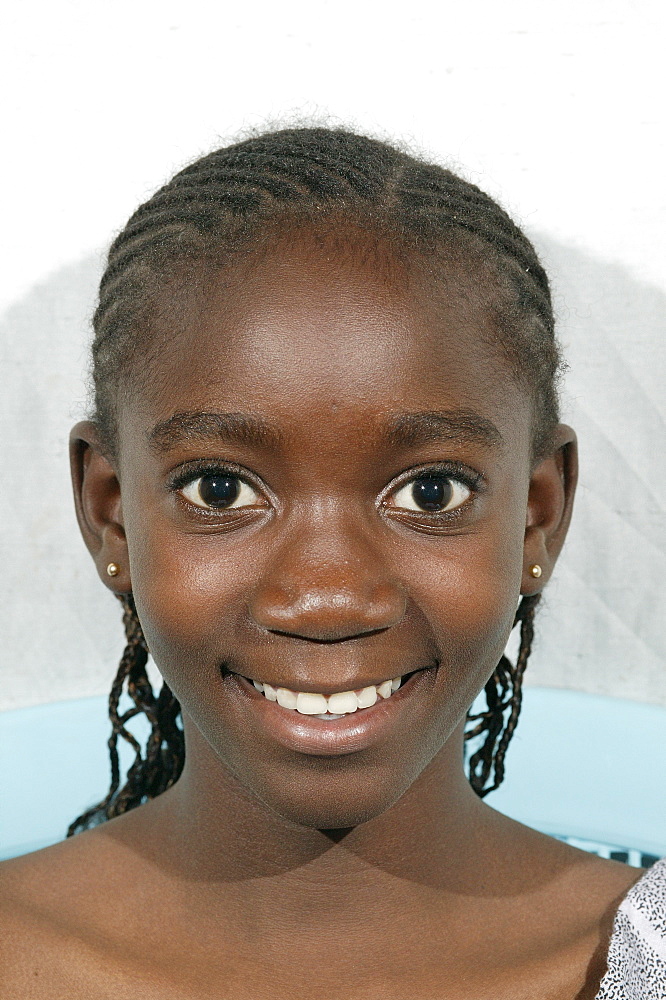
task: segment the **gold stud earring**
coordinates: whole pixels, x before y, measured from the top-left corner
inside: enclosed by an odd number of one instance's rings
[[[529,567],[529,572],[533,578],[540,578],[542,575],[542,567],[538,564],[534,564]]]
[[[111,562],[107,565],[106,570],[108,576],[113,577],[117,576],[119,574],[120,570],[119,566],[113,562]]]

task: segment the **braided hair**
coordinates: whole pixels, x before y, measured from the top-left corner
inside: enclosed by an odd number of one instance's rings
[[[548,278],[529,239],[492,198],[451,171],[425,161],[384,142],[341,129],[306,127],[270,131],[209,153],[181,171],[140,206],[111,245],[94,316],[93,364],[94,416],[104,448],[113,456],[117,450],[117,399],[126,380],[137,377],[134,360],[150,358],[151,311],[168,282],[184,268],[194,274],[203,265],[228,266],[232,260],[253,255],[286,227],[304,224],[320,232],[341,231],[353,226],[392,241],[402,250],[431,258],[436,266],[441,254],[462,253],[493,276],[502,304],[493,316],[496,338],[517,379],[531,396],[533,412],[532,459],[546,454],[559,418],[557,384],[561,361],[554,332],[554,320]],[[122,597],[127,643],[109,698],[111,786],[105,799],[72,822],[68,835],[124,812],[161,793],[177,781],[184,764],[183,732],[177,723],[181,707],[165,682],[156,698],[146,672],[148,651],[131,593]],[[540,595],[522,597],[513,625],[520,625],[520,646],[515,665],[504,655],[485,687],[487,710],[470,716],[467,737],[475,748],[469,759],[469,780],[480,797],[497,788],[503,779],[505,754],[520,713],[522,679],[532,645],[534,612]],[[137,739],[125,728],[128,720],[142,711],[152,726],[144,757]],[[120,791],[117,743],[119,735],[131,745],[136,756]],[[134,706],[119,715],[119,703],[124,684]]]

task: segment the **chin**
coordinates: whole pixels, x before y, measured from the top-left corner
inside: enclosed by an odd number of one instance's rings
[[[366,788],[367,794],[363,794],[361,783],[354,782],[352,775],[348,775],[345,783],[348,787],[343,790],[334,786],[339,783],[333,780],[329,784],[324,777],[319,780],[317,790],[308,795],[295,795],[291,797],[277,794],[274,789],[255,790],[255,794],[274,812],[289,822],[308,828],[322,830],[338,830],[351,828],[367,822],[384,813],[394,805],[411,784],[411,780],[404,781],[398,786],[382,788],[378,783]]]

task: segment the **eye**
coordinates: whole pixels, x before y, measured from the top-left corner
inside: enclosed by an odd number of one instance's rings
[[[181,488],[182,494],[193,504],[202,508],[219,510],[237,508],[255,505],[261,500],[256,490],[248,484],[236,476],[222,473],[211,473],[196,478]]]
[[[446,475],[428,474],[414,479],[401,487],[394,493],[392,506],[410,510],[433,513],[440,513],[453,510],[462,505],[472,493],[471,489],[458,480]]]

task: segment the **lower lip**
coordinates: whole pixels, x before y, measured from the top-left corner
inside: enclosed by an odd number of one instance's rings
[[[276,742],[293,751],[316,756],[339,756],[360,751],[379,743],[395,728],[401,728],[401,723],[411,725],[415,701],[431,690],[437,671],[437,666],[416,671],[400,688],[387,699],[378,698],[374,706],[358,710],[339,719],[328,720],[302,714],[269,701],[264,695],[255,689],[253,684],[240,675],[229,673],[224,676],[225,688],[241,700],[243,712],[256,712],[256,721]]]

